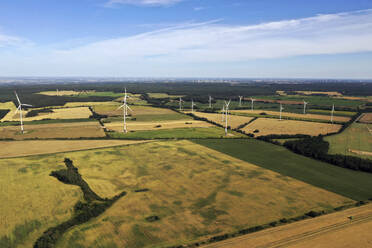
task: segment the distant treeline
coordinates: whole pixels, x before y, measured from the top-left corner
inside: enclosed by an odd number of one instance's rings
[[[189,82],[167,83],[121,83],[115,82],[83,83],[70,83],[66,82],[65,84],[38,84],[8,85],[0,85],[0,102],[9,101],[15,101],[14,90],[17,90],[23,102],[31,104],[36,107],[53,106],[60,106],[72,101],[82,102],[91,101],[106,101],[113,100],[115,97],[99,96],[76,97],[66,96],[50,96],[34,94],[43,91],[54,91],[58,88],[60,91],[65,90],[87,90],[121,92],[125,86],[130,93],[143,94],[151,92],[156,93],[167,93],[173,95],[185,95],[187,100],[194,98],[195,101],[207,103],[208,99],[208,95],[212,95],[214,99],[224,99],[227,97],[234,99],[239,95],[249,96],[274,95],[277,90],[292,91],[300,90],[311,91],[338,91],[345,95],[362,96],[368,95],[372,90],[372,83],[313,83],[291,84],[277,84],[261,82],[259,83],[238,83],[234,84],[226,83],[197,83]]]
[[[342,155],[338,154],[328,154],[329,147],[329,143],[326,141],[324,141],[322,135],[317,137],[313,137],[295,140],[286,141],[283,145],[287,148],[291,150],[296,153],[309,157],[332,164],[337,166],[354,170],[367,172],[372,173],[372,160],[359,158],[360,157]]]

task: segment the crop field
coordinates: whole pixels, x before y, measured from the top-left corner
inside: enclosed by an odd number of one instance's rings
[[[333,92],[317,91],[294,91],[297,93],[305,95],[318,95],[335,96],[342,96],[342,94],[338,92]]]
[[[372,113],[365,113],[359,120],[359,122],[368,124],[372,124]]]
[[[25,125],[25,133],[23,134],[20,133],[20,126],[0,126],[0,139],[13,139],[18,140],[29,139],[33,139],[37,138],[40,139],[63,138],[83,138],[106,137],[103,129],[97,121],[91,121],[89,122],[81,122],[63,123],[47,124],[29,125]]]
[[[372,152],[372,124],[353,123],[345,130],[342,133],[325,137],[325,140],[329,142],[330,146],[329,153],[332,154],[342,154],[346,155],[359,156],[365,158],[372,158],[371,155],[362,154],[357,152],[359,151],[368,152]]]
[[[2,204],[0,204],[0,247],[32,247],[34,241],[48,228],[56,225],[70,218],[73,205],[81,198],[82,194],[78,187],[60,183],[54,178],[49,176],[50,172],[54,169],[60,168],[61,161],[51,160],[47,158],[33,157],[28,158],[6,159],[0,159],[0,197]]]
[[[303,181],[307,183],[356,200],[364,200],[372,198],[372,174],[346,169],[299,155],[292,152],[283,147],[260,141],[253,139],[226,139],[222,140],[210,139],[197,139],[192,142],[200,144],[250,163],[254,164],[263,168],[272,170],[281,174],[287,176]]]
[[[308,113],[317,114],[325,115],[330,116],[331,112],[331,108],[330,110],[312,109],[307,110]],[[357,114],[357,112],[345,111],[334,111],[334,116],[342,116],[351,117]]]
[[[235,132],[229,131],[227,136],[225,136],[225,132],[223,128],[211,126],[211,127],[195,128],[191,127],[183,128],[161,129],[159,130],[137,131],[131,131],[130,128],[128,133],[118,132],[111,132],[107,133],[109,137],[115,138],[128,139],[195,139],[202,138],[200,139],[209,138],[242,138],[247,137],[242,134]]]
[[[86,150],[108,147],[120,146],[133,144],[147,142],[149,141],[116,140],[42,140],[44,141],[36,140],[27,140],[25,141],[0,141],[0,147],[3,147],[0,150],[0,158],[21,157],[35,155],[49,154],[65,152],[73,151]]]
[[[176,98],[183,97],[183,95],[170,95],[166,93],[147,93],[150,98],[158,98],[156,99],[165,98]]]
[[[8,102],[0,102],[0,109],[4,109],[15,110],[17,108],[12,101]]]
[[[289,120],[283,120],[268,118],[259,118],[242,129],[245,133],[252,133],[256,136],[263,136],[273,134],[289,134],[287,135],[304,134],[313,136],[317,136],[320,134],[324,135],[330,133],[334,133],[340,130],[341,126],[342,125],[303,121]]]
[[[164,108],[158,108],[147,106],[129,106],[133,110],[128,113],[135,118],[139,121],[144,121],[149,120],[147,121],[156,120],[163,119],[168,120],[187,119],[191,119],[190,117],[180,114],[172,110]],[[118,108],[119,105],[114,106],[110,105],[101,105],[95,106],[93,108],[95,112],[102,115],[113,116],[123,116],[123,110]]]
[[[329,110],[329,115],[309,114],[302,114],[296,113],[282,112],[282,116],[284,119],[287,117],[295,119],[304,120],[313,120],[326,121],[330,121],[330,112]],[[257,110],[233,110],[232,113],[239,114],[250,115],[258,117],[266,117],[264,116],[277,117],[277,119],[280,115],[280,113],[281,112],[277,111]],[[336,122],[348,122],[350,119],[350,117],[334,116],[333,120]]]
[[[50,96],[73,96],[81,94],[81,92],[72,90],[59,90],[58,93],[56,89],[55,91],[47,91],[39,92],[38,94]]]
[[[254,118],[250,117],[240,116],[233,115],[229,115],[228,118],[228,124],[231,128],[235,129],[244,124],[249,122]],[[223,118],[222,120],[222,115],[220,114],[208,113],[198,112],[194,112],[194,115],[198,117],[205,118],[216,123],[223,125],[225,125],[225,122]]]
[[[69,102],[65,104],[64,107],[68,108],[83,107],[103,106],[118,106],[120,105],[116,102]]]
[[[169,121],[153,122],[149,122],[129,121],[127,124],[128,129],[132,131],[147,130],[172,129],[175,128],[197,128],[210,127],[214,125],[207,122],[194,120],[185,120],[179,121],[175,120],[177,121]],[[108,130],[119,132],[123,130],[123,123],[122,121],[120,122],[116,122],[106,123],[105,126]]]
[[[208,248],[241,248],[250,247],[254,248],[263,247],[268,248],[281,247],[302,248],[325,247],[369,247],[372,241],[370,230],[372,227],[372,203],[364,206],[353,208],[319,217],[289,224],[284,226],[281,226],[242,236],[213,244],[211,244],[203,247]],[[352,216],[352,220],[348,219]]]
[[[26,117],[26,111],[23,111],[23,120],[26,121],[31,121],[47,119],[84,119],[89,118],[92,114],[88,107],[78,107],[74,108],[58,108],[52,109],[53,113],[39,113],[38,115],[31,117]],[[20,117],[18,113],[11,111],[0,121],[19,121]]]
[[[297,216],[312,210],[328,209],[353,202],[350,199],[256,166],[188,141],[166,141],[87,151],[29,157],[20,159],[2,159],[0,163],[5,165],[11,162],[19,166],[5,167],[16,174],[20,168],[27,167],[26,172],[33,175],[33,180],[37,180],[33,173],[32,169],[28,169],[26,161],[40,165],[36,168],[50,168],[44,172],[46,177],[52,169],[63,168],[61,161],[66,157],[70,158],[91,188],[102,197],[110,197],[124,190],[128,193],[100,216],[86,223],[70,229],[58,243],[56,247],[146,247],[175,245],[201,239],[206,239],[211,236],[284,218]],[[38,198],[21,198],[29,191],[18,190],[18,198],[24,199],[22,207],[27,206],[31,209],[40,206],[27,203]],[[50,177],[51,181],[73,190],[77,187],[65,185]],[[6,184],[10,187],[18,187],[22,184]],[[5,177],[4,183],[8,182],[13,177]],[[65,211],[71,210],[71,205],[65,206]],[[75,201],[61,198],[70,204]],[[157,216],[154,221],[147,217]],[[49,190],[43,188],[48,196]],[[135,190],[148,189],[139,192]],[[1,216],[5,213],[0,211]]]

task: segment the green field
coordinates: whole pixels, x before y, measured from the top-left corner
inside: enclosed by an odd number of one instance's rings
[[[113,138],[132,139],[191,139],[202,138],[200,139],[207,138],[224,138],[225,134],[224,129],[217,127],[209,127],[207,128],[182,128],[166,129],[151,131],[140,131],[128,132],[127,134],[115,132],[111,132],[107,133],[109,137]],[[245,137],[244,135],[235,132],[229,131],[229,138]]]
[[[245,161],[279,173],[284,175],[289,176],[313,185],[356,200],[363,200],[372,198],[372,174],[368,173],[360,172],[342,168],[302,156],[295,154],[281,146],[277,146],[272,144],[250,139],[224,140],[211,140],[206,139],[202,140],[195,140],[194,142],[225,153]]]
[[[330,146],[329,153],[332,154],[339,154],[357,156],[364,158],[372,159],[372,156],[362,155],[355,153],[349,151],[349,149],[360,151],[368,152],[372,153],[372,133],[368,129],[368,128],[372,130],[372,124],[354,123],[341,133],[336,135],[325,137],[325,140],[329,142]]]

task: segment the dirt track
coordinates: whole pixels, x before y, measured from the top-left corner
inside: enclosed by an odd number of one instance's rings
[[[303,248],[307,247],[311,248],[318,247],[372,247],[372,237],[371,233],[372,223],[372,203],[364,206],[343,211],[315,218],[265,230],[260,232],[250,234],[216,243],[204,246],[204,247],[215,248],[220,247],[227,248],[237,248],[250,247],[261,248],[294,247]],[[352,220],[348,219],[352,215]]]

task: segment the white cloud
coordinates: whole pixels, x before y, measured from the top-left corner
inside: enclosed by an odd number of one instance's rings
[[[307,18],[264,23],[255,25],[225,25],[215,21],[203,23],[191,23],[132,36],[94,42],[71,49],[56,50],[35,52],[17,62],[12,56],[4,63],[0,60],[1,67],[19,64],[34,72],[47,70],[52,75],[94,75],[127,76],[159,75],[163,76],[174,75],[192,76],[189,71],[213,70],[214,65],[219,65],[219,70],[223,69],[223,64],[234,64],[242,70],[242,65],[252,60],[285,58],[306,55],[328,55],[365,52],[372,51],[372,10],[355,12],[323,15]]]
[[[151,6],[165,6],[177,3],[182,1],[184,0],[111,0],[105,5],[110,6],[117,4],[130,4],[134,5]]]
[[[0,34],[0,48],[3,47],[10,46],[14,46],[20,44],[22,41],[23,40],[17,37],[11,36],[9,36],[4,34]]]

